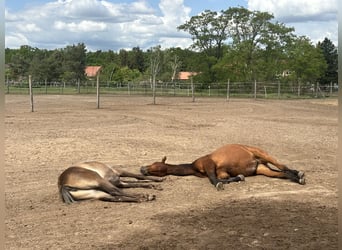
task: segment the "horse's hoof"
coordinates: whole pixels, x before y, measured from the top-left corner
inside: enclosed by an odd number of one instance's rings
[[[304,177],[305,173],[301,171],[299,171],[298,174],[297,174],[300,179],[302,179]]]
[[[222,182],[218,182],[216,185],[217,192],[218,191],[224,190],[224,186]]]
[[[161,186],[157,185],[153,185],[152,188],[159,191],[162,191],[163,189]]]
[[[156,199],[156,196],[151,194],[148,194],[146,198],[147,201],[152,201]]]
[[[244,175],[240,174],[236,177],[239,177],[240,179],[240,181],[244,181],[245,179]]]
[[[306,184],[305,178],[300,178],[298,182],[299,184],[304,185]]]

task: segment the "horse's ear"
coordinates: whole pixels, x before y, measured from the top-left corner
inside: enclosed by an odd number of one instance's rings
[[[165,163],[167,158],[165,155],[162,159],[162,163]]]

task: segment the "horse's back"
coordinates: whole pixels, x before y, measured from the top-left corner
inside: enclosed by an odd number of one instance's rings
[[[114,175],[119,175],[119,173],[108,165],[101,162],[95,161],[84,161],[86,162],[81,162],[74,165],[72,166],[74,166],[90,170],[95,172],[99,174],[102,178],[106,178],[107,176]]]
[[[244,161],[242,162],[254,160],[254,156],[253,153],[248,150],[248,146],[243,145],[239,144],[228,144],[219,148],[212,152],[209,156],[217,165],[228,164],[235,164],[235,165],[242,161]]]
[[[248,150],[244,145],[236,144],[228,144],[219,148],[210,154],[208,156],[215,162],[216,168],[217,173],[222,175],[223,173],[227,173],[231,176],[236,176],[240,174],[246,176],[250,176],[255,174],[257,163],[256,159],[253,153]]]
[[[89,188],[97,187],[99,183],[104,178],[97,173],[97,172],[90,169],[85,168],[77,166],[73,166],[68,168],[59,176],[58,182],[58,186],[61,188],[63,186],[68,186],[69,188],[80,189],[91,189]]]

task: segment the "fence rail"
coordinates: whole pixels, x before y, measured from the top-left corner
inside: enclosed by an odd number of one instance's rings
[[[277,82],[228,82],[226,83],[218,83],[208,84],[194,83],[194,95],[197,96],[233,98],[284,98],[301,98],[334,97],[338,95],[338,88],[337,84],[324,85],[314,84],[302,84],[302,85],[290,83],[285,84]],[[87,82],[80,85],[63,83],[46,83],[32,82],[33,94],[97,94],[96,82]],[[141,95],[152,96],[152,85],[149,83],[136,83],[132,82],[128,83],[100,82],[100,94]],[[192,87],[190,83],[156,83],[156,94],[159,96],[192,96]],[[15,83],[6,83],[5,94],[29,94],[29,88],[28,83]]]

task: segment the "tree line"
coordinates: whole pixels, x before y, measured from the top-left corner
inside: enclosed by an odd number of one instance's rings
[[[250,81],[274,81],[304,83],[310,82],[323,84],[337,83],[337,47],[327,38],[314,45],[307,37],[294,35],[294,29],[274,20],[274,16],[268,12],[251,11],[241,7],[233,7],[219,12],[207,10],[198,15],[194,16],[188,21],[181,25],[176,29],[190,34],[193,42],[189,48],[169,48],[163,49],[158,45],[144,51],[137,46],[129,50],[123,49],[116,51],[87,51],[85,43],[80,43],[53,50],[40,49],[25,45],[17,49],[5,48],[6,75],[8,79],[18,81],[24,80],[28,75],[32,75],[35,82],[71,82],[86,81],[84,70],[86,66],[95,65],[102,66],[101,81],[114,82],[147,81],[155,80],[169,82],[176,80],[178,71],[201,72],[194,77],[194,81],[209,84],[215,82],[224,82],[228,80],[241,82]]]

